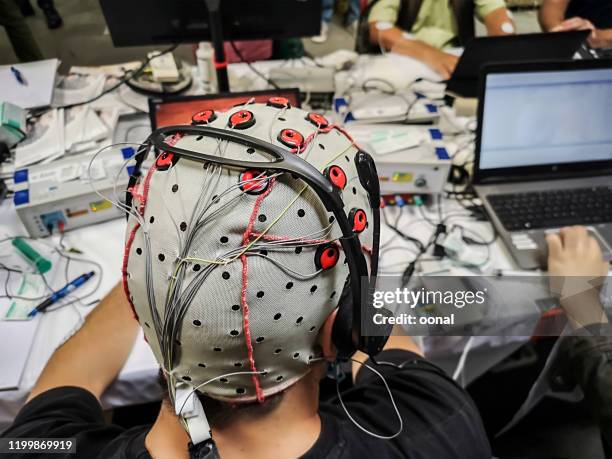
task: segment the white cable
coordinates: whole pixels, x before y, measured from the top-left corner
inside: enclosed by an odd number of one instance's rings
[[[122,164],[118,170],[114,180],[113,183],[113,195],[116,201],[120,203],[120,198],[118,197],[117,190],[117,186],[121,176],[121,174],[127,166],[129,162],[135,160],[134,156],[131,157],[126,159]],[[87,176],[91,183],[91,180],[92,182],[91,176]]]
[[[94,186],[94,182],[91,178],[91,170],[93,163],[100,154],[104,151],[116,146],[121,145],[129,145],[133,146],[136,145],[140,147],[146,144],[141,144],[125,142],[114,144],[106,146],[98,150],[91,158],[88,164],[87,169],[87,176],[89,180],[89,184],[93,191],[99,196],[103,199],[108,201],[116,207],[126,213],[134,217],[141,225],[144,225],[144,221],[138,212],[133,212],[131,207],[129,207],[124,204],[115,201],[104,195]]]
[[[382,374],[374,368],[366,363],[350,358],[350,360],[367,368],[378,376],[382,381],[389,395],[389,397],[399,422],[399,428],[397,432],[388,436],[382,435],[369,431],[355,420],[348,411],[342,399],[339,387],[339,383],[336,379],[336,391],[340,404],[350,421],[357,427],[365,433],[375,438],[383,440],[390,440],[395,438],[400,435],[403,430],[403,420],[387,382]]]
[[[241,375],[263,375],[266,371],[244,371],[240,372],[234,372],[220,375],[206,381],[193,388],[186,398],[177,414],[179,416],[181,415],[185,405],[193,393],[202,387],[210,383],[220,379],[226,377]],[[164,372],[170,374],[170,373],[164,370]]]
[[[474,336],[470,336],[467,341],[465,345],[458,361],[457,366],[451,378],[456,381],[458,380],[459,376],[463,375],[464,369],[468,354],[474,342]]]
[[[283,117],[287,109],[287,107],[283,107],[282,109],[277,111],[275,114],[268,131],[268,135],[269,143],[274,143],[275,139],[273,139],[273,134],[272,132],[275,125],[278,121],[278,118]]]
[[[323,270],[321,269],[309,274],[300,273],[290,268],[286,265],[275,259],[267,256],[260,253],[255,252],[250,254],[250,256],[256,256],[261,257],[269,261],[280,269],[287,274],[293,275],[294,279],[305,280],[309,280],[314,278],[320,274]]]

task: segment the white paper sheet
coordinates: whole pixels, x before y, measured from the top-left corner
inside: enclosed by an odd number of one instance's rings
[[[39,61],[0,66],[0,100],[12,103],[25,109],[47,106],[51,103],[54,88],[57,69],[59,65],[59,59],[50,59]],[[15,67],[23,76],[28,85],[20,84],[11,70],[11,66]]]
[[[52,110],[41,117],[34,130],[28,133],[28,136],[24,142],[18,145],[16,149],[14,167],[16,169],[42,161],[49,161],[63,155],[64,149],[63,110]]]

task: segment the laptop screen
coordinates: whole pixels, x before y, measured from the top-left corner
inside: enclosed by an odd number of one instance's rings
[[[479,163],[479,169],[484,170],[562,164],[612,160],[612,68],[594,69],[588,69],[528,72],[494,73],[487,75],[482,111]]]
[[[211,109],[217,111],[225,111],[230,109],[234,106],[249,101],[266,103],[272,97],[283,97],[289,100],[291,106],[300,107],[300,97],[298,89],[287,88],[287,89],[256,91],[239,93],[192,96],[165,98],[149,98],[149,111],[153,130],[154,129],[171,125],[190,124],[192,116],[199,111],[206,109]]]

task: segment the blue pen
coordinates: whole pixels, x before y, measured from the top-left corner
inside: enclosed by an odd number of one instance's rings
[[[10,69],[13,74],[18,82],[20,84],[24,86],[28,85],[27,81],[23,75],[18,69],[11,65]]]
[[[75,290],[89,280],[95,273],[92,271],[76,278],[67,284],[62,288],[54,293],[52,295],[37,306],[28,314],[28,317],[33,317],[38,313],[43,311]]]

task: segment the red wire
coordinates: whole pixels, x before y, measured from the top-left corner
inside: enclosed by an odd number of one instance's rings
[[[242,271],[242,279],[241,300],[245,341],[247,348],[247,352],[251,370],[253,373],[252,378],[255,388],[257,399],[261,404],[265,400],[257,372],[254,356],[254,352],[251,338],[249,318],[250,312],[247,300],[248,274],[248,269],[247,258],[244,253],[240,258],[243,266]],[[252,213],[250,217],[248,225],[243,235],[243,247],[245,247],[250,243],[250,239],[252,235],[252,230],[258,213],[264,198],[271,192],[274,184],[274,179],[272,179],[268,188],[265,192],[258,196],[255,202]]]

